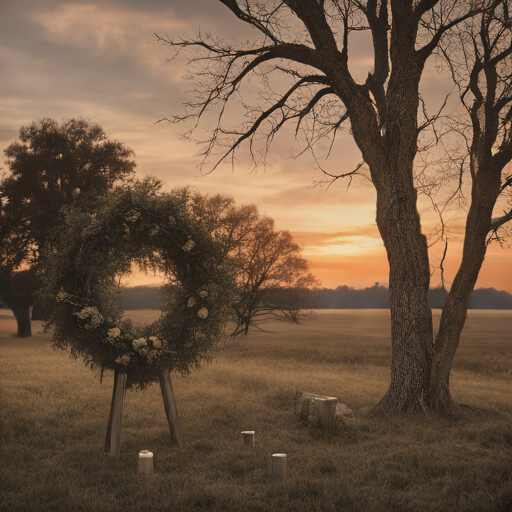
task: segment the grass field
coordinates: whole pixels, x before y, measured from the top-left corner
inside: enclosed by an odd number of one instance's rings
[[[188,445],[183,451],[169,446],[169,433],[159,388],[127,393],[123,418],[122,456],[117,460],[102,453],[112,388],[112,374],[106,374],[101,385],[98,376],[64,353],[52,351],[50,338],[35,321],[32,339],[15,339],[15,323],[7,310],[0,310],[1,461],[0,468],[0,511],[297,511],[512,511],[512,311],[470,311],[451,377],[453,398],[473,408],[470,416],[462,420],[420,418],[366,419],[361,412],[377,402],[388,386],[390,360],[388,311],[319,311],[315,320],[300,325],[268,324],[269,332],[253,333],[217,354],[214,362],[186,378],[172,377],[178,406]],[[297,390],[334,396],[356,412],[356,422],[327,432],[301,424],[292,410]],[[271,482],[271,453],[288,453],[289,477],[286,482]],[[154,452],[155,476],[137,476],[137,453],[143,448]],[[243,449],[240,431],[256,430],[256,449]],[[156,311],[130,311],[135,320],[152,319]]]

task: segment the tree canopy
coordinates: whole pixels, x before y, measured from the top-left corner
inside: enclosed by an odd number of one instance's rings
[[[39,286],[34,280],[42,255],[51,248],[54,229],[63,223],[64,215],[63,207],[76,202],[84,203],[110,190],[116,182],[127,180],[134,174],[135,164],[132,151],[119,142],[109,138],[101,127],[84,119],[72,119],[59,123],[53,119],[44,118],[20,129],[19,138],[4,151],[7,170],[0,182],[0,236],[2,243],[0,250],[0,294],[18,318],[18,334],[31,335],[28,309],[33,303],[33,293]],[[31,286],[20,285],[21,281]]]

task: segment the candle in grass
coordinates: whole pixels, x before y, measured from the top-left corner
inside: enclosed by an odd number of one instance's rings
[[[288,475],[287,464],[287,455],[282,453],[272,454],[272,478],[275,480],[286,480]]]
[[[153,453],[147,450],[141,450],[139,454],[139,474],[148,476],[153,475]]]
[[[255,445],[255,431],[245,431],[241,432],[242,435],[243,436],[244,446],[254,447]]]

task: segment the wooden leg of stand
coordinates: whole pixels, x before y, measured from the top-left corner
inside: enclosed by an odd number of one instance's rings
[[[170,429],[172,445],[178,446],[180,448],[185,447],[185,439],[181,423],[178,416],[175,399],[170,378],[169,372],[161,372],[159,379],[166,414]]]
[[[122,414],[126,385],[127,374],[118,370],[115,370],[113,392],[105,442],[105,452],[115,457],[120,457],[121,437],[121,426]]]
[[[113,388],[110,411],[108,420],[106,433],[105,440],[104,453],[110,453],[110,442],[112,426],[112,420],[114,408],[116,391],[117,381],[118,370],[115,370]]]

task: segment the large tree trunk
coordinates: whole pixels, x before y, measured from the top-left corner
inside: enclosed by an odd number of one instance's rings
[[[359,100],[350,117],[354,138],[370,168],[372,180],[377,192],[377,224],[386,249],[390,268],[389,288],[390,292],[392,359],[390,385],[384,397],[373,409],[373,413],[380,414],[428,410],[433,354],[433,339],[432,316],[428,294],[430,279],[430,271],[426,238],[421,232],[421,222],[417,207],[417,192],[414,185],[413,169],[417,148],[417,112],[419,103],[418,88],[422,70],[415,51],[416,29],[411,9],[405,5],[399,8],[397,4],[393,13],[394,21],[391,36],[391,49],[392,70],[386,95],[386,108],[380,109],[385,118],[385,128],[379,127],[369,100],[367,104],[368,115],[358,111],[364,102]]]
[[[414,192],[413,197],[404,197],[400,200],[391,201],[389,205],[383,208],[384,220],[377,218],[387,251],[390,268],[390,282],[391,334],[392,348],[391,381],[387,393],[374,409],[374,413],[384,413],[416,411],[424,411],[428,409],[433,351],[432,315],[428,295],[430,276],[426,238],[421,233],[419,217],[416,209]]]
[[[32,336],[31,325],[30,306],[26,305],[19,305],[15,306],[11,306],[11,310],[12,310],[17,322],[17,335],[20,337],[28,337]]]

